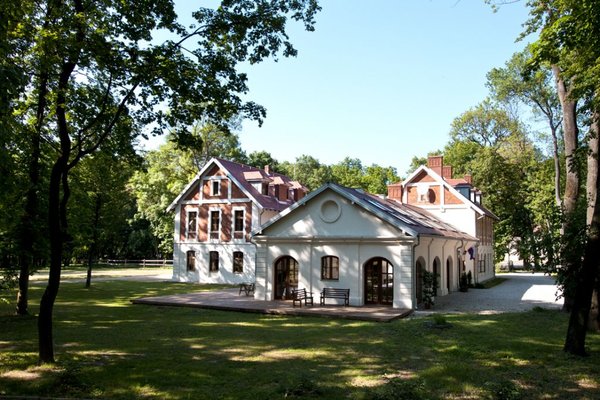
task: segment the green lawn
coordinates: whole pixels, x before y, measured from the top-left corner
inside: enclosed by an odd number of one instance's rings
[[[290,316],[270,316],[196,309],[130,305],[131,298],[212,289],[206,286],[156,282],[148,283],[116,281],[96,283],[87,291],[81,283],[62,283],[55,309],[56,366],[37,366],[36,317],[12,317],[14,304],[0,304],[0,395],[46,396],[83,398],[218,399],[318,398],[343,399],[480,399],[600,399],[600,337],[594,334],[587,339],[592,355],[583,359],[567,356],[561,351],[567,317],[559,312],[539,310],[521,314],[487,315],[446,315],[451,328],[439,329],[431,326],[429,318],[413,318],[387,323],[377,323]],[[31,290],[32,313],[36,313],[42,286],[33,286]]]

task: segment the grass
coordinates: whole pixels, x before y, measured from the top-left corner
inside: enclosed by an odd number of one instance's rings
[[[36,317],[13,317],[14,304],[0,304],[0,396],[38,396],[128,399],[263,399],[267,398],[390,399],[591,399],[600,398],[600,335],[588,335],[591,357],[575,358],[561,352],[568,317],[560,312],[538,309],[532,312],[494,315],[444,315],[451,328],[434,329],[421,318],[411,318],[390,323],[378,323],[305,317],[273,316],[197,309],[130,305],[131,298],[209,290],[213,287],[177,283],[115,281],[97,283],[85,290],[80,283],[62,283],[56,306],[54,335],[57,365],[37,366]],[[36,314],[42,287],[31,287],[31,311]]]
[[[495,277],[493,278],[488,280],[482,283],[478,283],[473,286],[473,288],[480,289],[488,289],[498,285],[507,280],[507,278],[501,277]]]

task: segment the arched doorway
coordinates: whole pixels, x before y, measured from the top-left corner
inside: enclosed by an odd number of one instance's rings
[[[393,305],[393,266],[387,259],[380,257],[370,259],[364,266],[365,298],[365,304],[380,304]]]
[[[452,263],[452,258],[450,257],[449,256],[446,262],[446,284],[447,292],[450,293],[451,291],[451,283]]]
[[[438,257],[435,257],[435,258],[433,262],[434,285],[435,285],[435,295],[437,296],[439,295],[438,291],[440,287],[441,267],[441,263]]]
[[[423,272],[425,269],[425,263],[423,259],[419,258],[416,263],[416,286],[415,291],[417,304],[421,304],[423,301]]]
[[[275,262],[274,285],[274,299],[286,299],[291,298],[292,289],[297,289],[298,285],[298,263],[292,256],[282,256]]]

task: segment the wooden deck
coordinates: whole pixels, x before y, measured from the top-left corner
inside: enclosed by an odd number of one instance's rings
[[[351,306],[347,307],[337,305],[293,307],[292,301],[263,301],[239,294],[237,289],[228,289],[219,291],[200,292],[178,295],[140,298],[132,300],[132,304],[163,306],[189,307],[253,313],[287,315],[309,316],[382,322],[387,322],[410,315],[413,310],[392,308],[391,306],[380,306],[376,305],[356,307]]]

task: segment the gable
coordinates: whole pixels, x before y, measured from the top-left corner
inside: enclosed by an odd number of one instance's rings
[[[194,178],[180,193],[167,208],[167,211],[173,211],[177,205],[186,202],[196,202],[204,200],[214,200],[216,201],[229,199],[244,200],[250,199],[255,203],[260,204],[260,202],[248,192],[248,188],[243,187],[232,173],[227,169],[227,165],[237,165],[237,164],[214,158],[212,158]],[[212,185],[214,180],[219,180],[219,187],[217,196],[212,194],[213,190]]]
[[[286,215],[264,228],[261,234],[270,237],[293,238],[320,237],[343,238],[396,238],[400,236],[407,236],[403,231],[385,221],[332,190],[325,190],[317,196],[291,211]]]
[[[424,170],[422,170],[410,181],[413,183],[417,183],[424,182],[422,183],[429,182],[436,182],[436,179],[435,179],[431,176]]]

